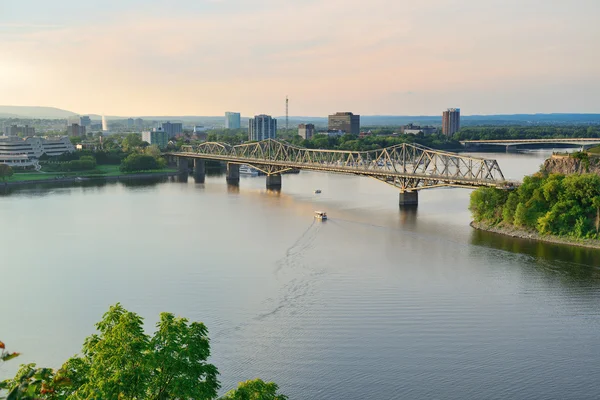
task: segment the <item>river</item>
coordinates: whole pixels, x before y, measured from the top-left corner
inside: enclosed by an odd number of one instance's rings
[[[224,392],[239,381],[259,377],[277,382],[290,399],[575,399],[596,398],[600,392],[600,251],[509,238],[469,228],[468,189],[433,189],[420,192],[418,210],[398,210],[398,190],[377,181],[353,176],[305,172],[284,176],[282,192],[266,192],[264,177],[243,177],[238,188],[227,186],[223,175],[207,176],[205,184],[172,181],[47,188],[26,187],[0,197],[0,339],[23,356],[0,367],[0,379],[11,375],[20,361],[55,367],[76,352],[110,305],[119,302],[144,317],[149,332],[165,310],[207,324],[212,341],[212,362],[219,368]],[[548,151],[523,154],[487,153],[482,155],[497,159],[506,177],[514,180],[537,171]],[[313,219],[314,210],[326,210],[331,220],[320,223]]]

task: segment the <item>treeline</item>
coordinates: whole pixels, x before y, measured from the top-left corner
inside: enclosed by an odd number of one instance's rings
[[[596,138],[600,137],[600,126],[539,126],[533,127],[515,126],[505,127],[489,126],[485,127],[462,127],[460,131],[453,135],[453,140],[490,140],[513,139],[530,139],[553,138]]]
[[[539,173],[533,176],[525,177],[523,184],[513,191],[506,191],[493,188],[479,188],[471,194],[470,209],[476,222],[483,222],[493,225],[505,225],[534,231],[543,235],[554,235],[582,239],[600,239],[600,176],[595,174],[569,175],[568,176],[557,174],[546,175]]]

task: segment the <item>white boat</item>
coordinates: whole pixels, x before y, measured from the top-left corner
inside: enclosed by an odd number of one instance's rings
[[[315,218],[322,220],[327,220],[327,214],[325,212],[321,211],[315,211]]]
[[[259,174],[257,170],[247,165],[240,165],[239,170],[240,175],[257,176]]]
[[[319,194],[322,192],[320,191],[322,190],[318,189],[314,191],[315,194]]]

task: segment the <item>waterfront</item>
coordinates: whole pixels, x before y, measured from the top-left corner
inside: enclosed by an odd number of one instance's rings
[[[600,351],[596,343],[600,326],[600,251],[526,241],[472,230],[468,209],[469,189],[441,189],[421,191],[418,210],[398,210],[398,191],[369,178],[303,172],[284,176],[282,192],[266,192],[264,177],[242,178],[239,188],[226,186],[224,176],[207,176],[205,185],[196,185],[190,176],[187,182],[136,183],[42,189],[24,188],[0,198],[0,220],[5,228],[0,234],[2,290],[0,294],[0,339],[24,356],[10,364],[33,361],[55,367],[78,350],[106,309],[117,301],[146,318],[149,331],[163,310],[207,323],[212,341],[212,361],[220,370],[224,389],[232,388],[237,381],[258,377],[276,381],[292,399],[427,398],[451,399],[510,398],[576,399],[595,397],[599,391]],[[517,179],[536,171],[549,152],[524,154],[484,154],[497,159],[507,179]],[[331,219],[324,223],[313,222],[313,210],[325,209]],[[9,363],[0,369],[0,379],[13,370]]]

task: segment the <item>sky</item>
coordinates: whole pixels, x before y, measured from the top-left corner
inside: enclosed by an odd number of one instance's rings
[[[460,107],[463,115],[567,112],[600,113],[600,0],[137,0],[0,0],[0,105],[54,106],[75,112],[125,116],[156,115],[221,115],[226,111],[237,111],[246,116],[263,113],[278,116],[285,115],[285,96],[290,96],[290,116],[323,116],[342,110],[364,115],[437,115],[449,107]]]

